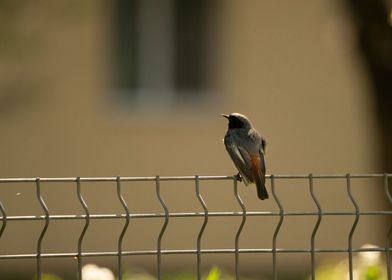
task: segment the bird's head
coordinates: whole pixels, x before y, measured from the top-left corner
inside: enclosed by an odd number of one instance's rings
[[[230,115],[224,114],[222,114],[222,116],[228,119],[229,123],[228,125],[229,129],[243,128],[247,129],[252,128],[252,125],[250,121],[246,116],[239,113],[231,113]]]

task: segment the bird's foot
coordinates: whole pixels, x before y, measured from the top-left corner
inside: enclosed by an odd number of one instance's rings
[[[243,180],[243,179],[240,173],[239,173],[235,175],[235,179],[240,182],[244,181]]]

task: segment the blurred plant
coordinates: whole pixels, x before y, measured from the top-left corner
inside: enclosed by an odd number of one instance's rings
[[[42,275],[41,279],[44,280],[63,280],[60,276],[53,274],[42,274]],[[39,278],[36,276],[34,276],[33,280],[37,280]]]
[[[353,280],[387,280],[386,268],[381,256],[381,252],[375,251],[368,251],[364,252],[360,252],[357,256],[353,258]],[[349,279],[348,265],[348,261],[349,260],[345,259],[341,261],[329,261],[319,266],[316,271],[316,279],[321,280],[342,280]],[[360,248],[373,249],[378,247],[371,244],[365,244]],[[311,280],[311,277],[307,278]]]
[[[109,269],[104,267],[100,267],[94,264],[85,264],[82,269],[82,274],[83,280],[112,280],[119,279],[114,276],[113,272]],[[123,274],[122,279],[127,280],[156,280],[156,277],[143,270],[134,268],[131,270],[126,270]],[[207,280],[234,280],[236,276],[223,272],[223,270],[216,266],[213,266],[209,271],[202,279]],[[194,272],[180,272],[178,273],[168,273],[163,275],[163,280],[193,280],[197,278]],[[60,276],[53,274],[43,274],[41,280],[64,280]],[[241,280],[253,280],[253,278],[240,277]],[[379,278],[367,278],[366,280],[374,280]],[[37,275],[32,279],[37,280]],[[260,279],[267,279],[265,278],[257,278]],[[323,279],[329,279],[328,277]]]
[[[223,272],[219,267],[213,266],[204,278],[203,276],[202,279],[209,280],[234,280],[235,278],[234,276]],[[123,275],[125,280],[154,280],[157,278],[144,271],[128,271]],[[193,280],[197,278],[195,273],[185,272],[175,273],[164,274],[163,277],[164,280]],[[241,277],[241,280],[252,280],[251,278],[245,278]]]
[[[217,267],[213,266],[207,276],[206,280],[219,280],[221,275],[221,270]]]
[[[115,280],[115,279],[114,275],[110,269],[103,267],[98,267],[97,265],[93,264],[87,264],[83,266],[82,271],[82,278],[85,280]]]

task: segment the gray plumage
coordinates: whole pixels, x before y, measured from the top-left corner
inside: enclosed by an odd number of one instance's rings
[[[263,200],[268,198],[268,194],[265,185],[265,174],[266,174],[264,157],[266,142],[255,129],[249,119],[244,115],[237,113],[233,113],[229,115],[222,115],[229,120],[228,129],[224,138],[224,142],[226,149],[244,181],[245,185],[252,183],[256,183],[258,197]]]

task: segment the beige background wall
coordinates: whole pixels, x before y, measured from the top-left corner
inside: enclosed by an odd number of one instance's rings
[[[372,96],[355,47],[349,19],[339,1],[319,0],[283,1],[217,1],[214,18],[214,86],[209,98],[194,104],[175,105],[170,108],[148,105],[144,108],[127,107],[116,103],[111,87],[110,48],[112,19],[110,2],[101,1],[26,1],[14,8],[14,15],[4,19],[7,24],[0,28],[9,32],[6,48],[0,52],[0,177],[134,176],[177,175],[231,175],[235,172],[221,141],[226,129],[226,123],[219,113],[241,112],[249,116],[268,142],[267,167],[269,173],[284,174],[315,173],[380,172],[378,158],[378,127],[375,119]],[[0,242],[1,252],[33,252],[42,225],[36,223],[10,224]],[[41,213],[33,192],[33,186],[0,185],[0,198],[11,216]],[[44,185],[44,196],[52,213],[82,213],[71,183],[53,186]],[[74,250],[83,222],[55,222],[44,244],[47,251]],[[244,247],[270,247],[272,235],[277,219],[257,217],[249,219],[242,240]],[[94,250],[115,250],[115,241],[121,229],[122,221],[98,221],[88,237],[85,247]],[[315,219],[288,218],[280,239],[282,247],[308,246]],[[201,211],[191,183],[177,184],[162,189],[171,211]],[[232,247],[239,219],[211,219],[205,241],[205,247]],[[315,209],[308,192],[306,181],[284,181],[278,191],[288,210]],[[202,190],[209,207],[215,211],[238,211],[229,182],[202,184]],[[195,222],[181,219],[170,224],[165,245],[169,248],[193,247],[202,219]],[[91,185],[85,188],[86,200],[96,212],[121,212],[121,206],[116,199],[113,185],[100,184],[97,188]],[[348,217],[326,219],[320,231],[320,246],[346,246],[346,238],[353,219]],[[162,211],[154,195],[154,185],[147,183],[125,189],[125,195],[136,212]],[[317,184],[321,202],[329,209],[352,209],[344,188],[344,180]],[[139,222],[127,239],[128,248],[154,248],[161,221]],[[385,202],[378,191],[368,190],[380,187],[380,180],[367,180],[356,183],[358,198],[365,207],[376,208]],[[384,229],[378,218],[364,220],[371,224],[363,224],[355,241],[358,247],[365,242],[379,243]],[[278,211],[274,201],[261,202],[256,199],[254,187],[244,188],[241,183],[240,191],[249,210]],[[244,255],[242,266],[246,271],[264,272],[259,263],[268,268],[272,257],[268,255]],[[164,265],[172,269],[193,264],[194,256],[166,257]],[[281,257],[287,269],[308,269],[308,264],[295,255]],[[233,256],[206,256],[205,269],[210,263],[231,267]],[[154,258],[130,258],[130,265],[152,267]],[[63,266],[62,262],[49,261],[46,266]],[[74,268],[74,260],[67,260],[64,265]],[[13,267],[6,264],[1,269]]]

